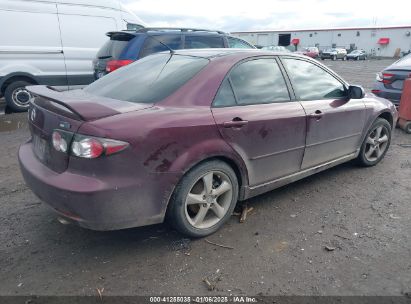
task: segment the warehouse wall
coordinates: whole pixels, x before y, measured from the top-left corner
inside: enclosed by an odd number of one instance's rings
[[[231,35],[239,37],[253,44],[266,45],[278,45],[279,34],[291,34],[291,40],[295,38],[301,39],[297,49],[305,47],[318,45],[320,50],[331,47],[334,43],[338,47],[349,49],[351,44],[355,44],[355,48],[363,49],[369,53],[379,56],[393,57],[398,47],[402,52],[411,49],[411,27],[398,28],[360,29],[323,30],[301,31],[288,31],[256,32],[236,32]],[[377,43],[380,38],[390,38],[390,43],[384,46]]]

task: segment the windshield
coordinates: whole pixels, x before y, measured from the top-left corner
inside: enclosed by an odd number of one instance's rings
[[[361,51],[357,50],[355,50],[350,53],[352,54],[357,54],[361,53]]]
[[[157,54],[149,56],[107,75],[86,87],[84,91],[90,94],[120,100],[138,103],[154,103],[163,99],[174,92],[198,73],[203,68],[208,64],[209,60],[204,58],[189,56],[175,55],[169,54]]]

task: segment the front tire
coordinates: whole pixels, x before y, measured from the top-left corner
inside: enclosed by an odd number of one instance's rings
[[[32,83],[25,81],[16,81],[9,84],[6,89],[4,94],[7,105],[11,108],[12,111],[17,112],[23,112],[28,110],[29,106],[29,102],[32,97],[32,95],[27,91],[26,86],[32,85]]]
[[[182,179],[176,188],[172,196],[167,212],[167,220],[178,231],[188,236],[197,238],[209,235],[217,231],[230,217],[237,203],[239,190],[238,181],[235,173],[231,167],[222,161],[214,160],[200,164],[189,171]]]
[[[387,120],[380,118],[378,118],[373,124],[370,128],[364,140],[357,160],[360,165],[367,167],[374,166],[380,162],[384,157],[390,145],[391,139],[391,126]]]

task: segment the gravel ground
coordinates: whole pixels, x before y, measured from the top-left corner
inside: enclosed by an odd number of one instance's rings
[[[95,232],[72,226],[65,226],[57,222],[55,214],[39,201],[24,184],[17,163],[16,152],[19,145],[29,137],[25,120],[26,114],[0,115],[0,241],[0,295],[96,295],[98,287],[106,295],[212,295],[220,294],[255,295],[403,295],[411,292],[411,210],[410,206],[411,186],[411,149],[399,145],[411,142],[411,137],[396,129],[392,145],[385,159],[376,167],[363,169],[348,163],[255,198],[248,202],[255,210],[242,225],[235,216],[219,232],[209,237],[209,241],[234,247],[227,249],[209,244],[204,239],[188,240],[165,224],[114,232]],[[374,81],[375,74],[393,60],[376,60],[363,62],[324,62],[352,83],[358,83],[369,89]],[[209,291],[202,278],[207,278],[215,287],[215,291]],[[327,251],[324,246],[329,246],[332,251]]]

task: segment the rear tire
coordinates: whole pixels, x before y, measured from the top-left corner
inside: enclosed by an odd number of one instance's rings
[[[368,131],[364,140],[362,144],[360,152],[358,156],[357,161],[361,166],[369,167],[374,166],[380,162],[384,157],[390,145],[391,139],[391,126],[387,120],[381,118],[377,118]]]
[[[9,84],[6,89],[4,96],[7,104],[13,112],[23,112],[28,110],[29,106],[29,102],[32,97],[32,95],[26,90],[26,86],[32,85],[32,83],[25,81],[16,81]]]
[[[181,180],[174,192],[170,201],[167,212],[167,221],[178,231],[188,236],[196,238],[207,236],[217,231],[231,216],[237,202],[239,189],[237,178],[235,173],[231,167],[222,161],[214,160],[202,163],[190,170]]]

